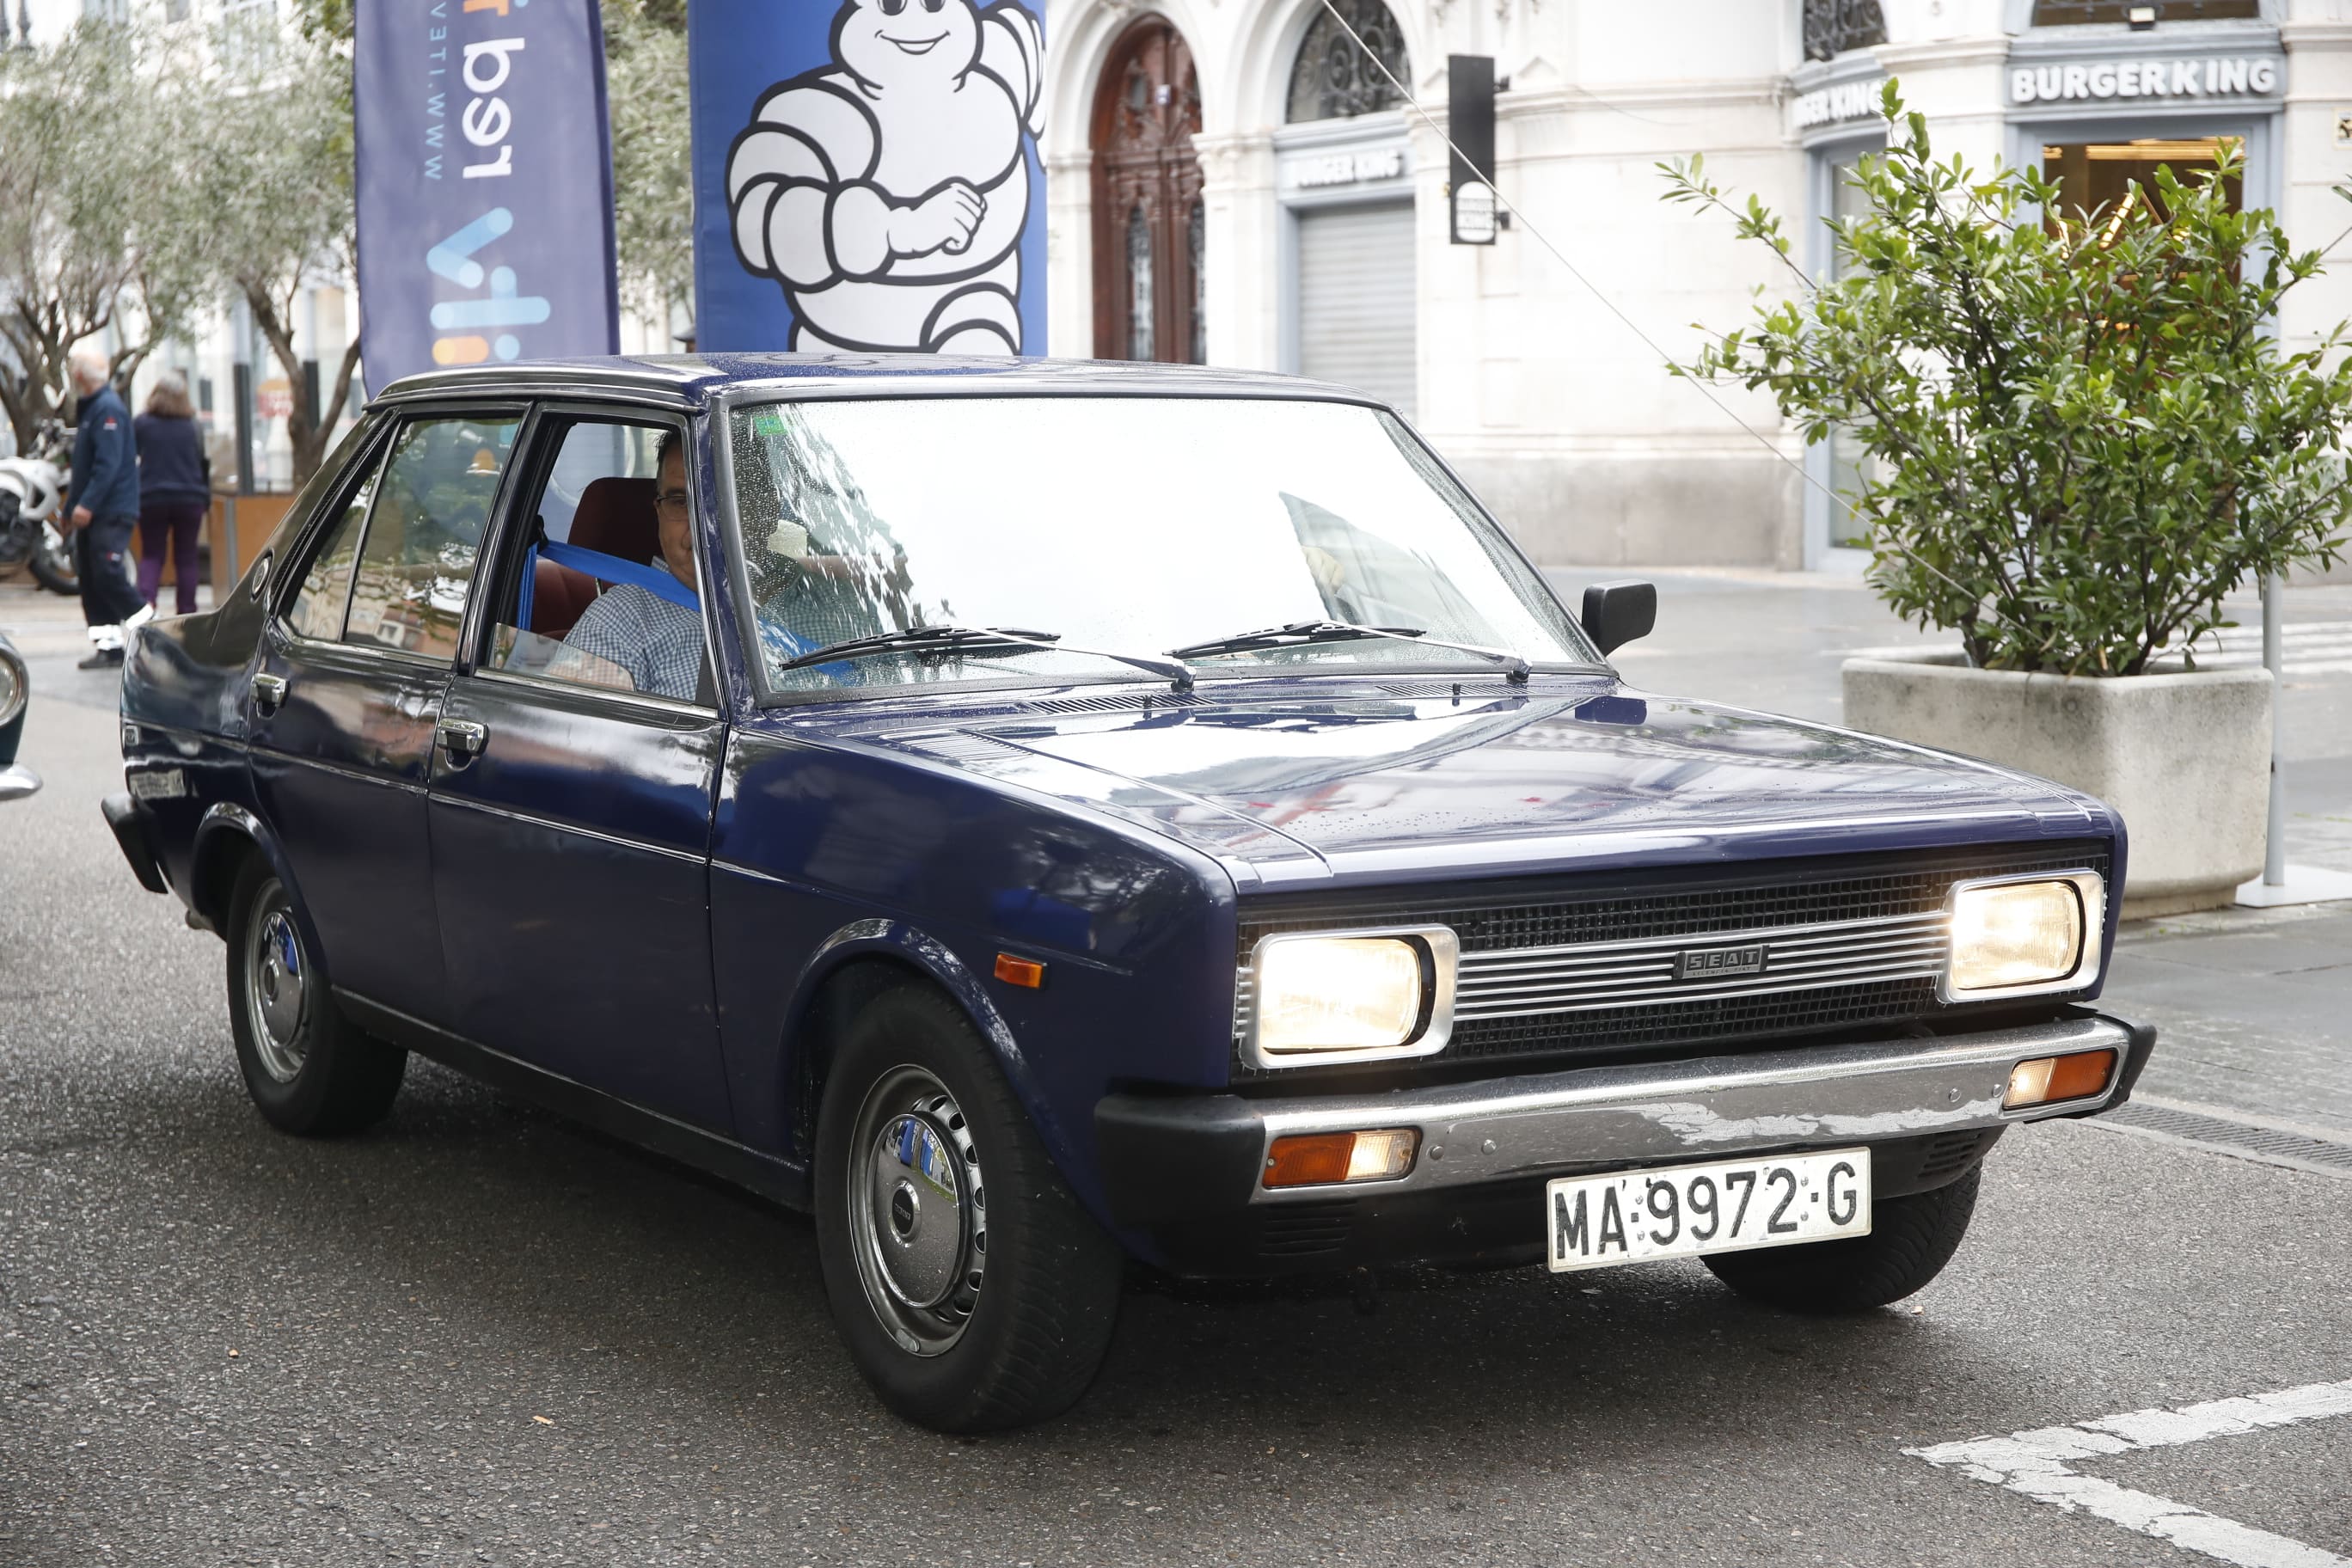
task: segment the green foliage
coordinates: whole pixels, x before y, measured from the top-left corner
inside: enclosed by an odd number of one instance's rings
[[[303,386],[302,360],[295,342],[296,311],[305,283],[349,277],[355,265],[355,205],[350,50],[339,40],[318,29],[282,36],[274,29],[266,35],[222,31],[199,78],[163,83],[167,89],[204,107],[185,132],[186,163],[171,190],[155,198],[184,210],[185,222],[210,240],[216,289],[243,299],[289,385]],[[298,485],[314,472],[325,451],[332,426],[299,396],[287,424]],[[358,363],[360,326],[355,314],[344,323],[350,339],[341,364],[323,366],[322,404],[339,409]]]
[[[690,160],[690,130],[683,0],[610,0],[604,6],[609,114],[612,132],[618,271],[624,297],[639,313],[656,323],[666,322],[671,303],[691,301],[693,201]]]
[[[177,41],[129,28],[85,22],[53,46],[0,54],[0,399],[21,447],[42,419],[70,413],[64,375],[65,356],[76,342],[113,327],[117,337],[116,374],[125,381],[155,342],[184,328],[207,300],[207,264],[201,237],[186,231],[159,194],[171,190],[183,153],[177,104],[150,98],[145,83],[180,65]]]
[[[1906,618],[1959,632],[1971,662],[1984,668],[2097,676],[2142,674],[2155,655],[2225,623],[2222,596],[2247,578],[2339,558],[2348,505],[2345,435],[2352,388],[2343,328],[2290,353],[2272,334],[2282,298],[2320,270],[2319,251],[2294,252],[2271,212],[2231,212],[2226,188],[2237,163],[2184,181],[2159,168],[2154,200],[2138,188],[2110,209],[2061,214],[2059,187],[2029,170],[2000,167],[1988,179],[1932,155],[1924,116],[1906,113],[1891,81],[1884,98],[1890,149],[1859,166],[1865,213],[1831,225],[1841,264],[1834,281],[1804,279],[1778,216],[1753,197],[1735,208],[1694,159],[1660,167],[1673,185],[1664,199],[1728,213],[1741,237],[1769,247],[1804,280],[1797,299],[1759,303],[1751,326],[1719,336],[1677,374],[1769,391],[1811,443],[1843,426],[1876,463],[1853,503],[1870,528],[1873,585]]]

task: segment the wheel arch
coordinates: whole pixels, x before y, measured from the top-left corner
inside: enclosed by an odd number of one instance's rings
[[[247,860],[258,857],[287,889],[306,951],[323,974],[331,973],[297,880],[275,836],[256,814],[228,802],[210,806],[199,823],[191,853],[188,900],[191,910],[226,942],[229,902]]]
[[[1038,1091],[1031,1064],[1009,1026],[974,973],[946,943],[910,922],[882,918],[856,921],[835,931],[812,953],[796,978],[784,1021],[782,1046],[788,1058],[779,1080],[790,1102],[782,1108],[796,1159],[813,1160],[817,1113],[833,1056],[850,1021],[865,1005],[891,985],[911,981],[934,986],[961,1010],[991,1049],[1037,1134],[1055,1162],[1066,1165],[1072,1148]]]

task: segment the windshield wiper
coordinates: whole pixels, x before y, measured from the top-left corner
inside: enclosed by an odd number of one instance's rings
[[[1234,635],[1170,650],[1170,657],[1189,661],[1230,654],[1370,638],[1391,639],[1444,648],[1483,658],[1504,667],[1509,680],[1524,683],[1533,668],[1525,658],[1509,650],[1432,637],[1420,628],[1372,626],[1327,620],[1294,622],[1282,626]]]
[[[890,653],[1000,652],[1057,651],[1108,659],[1139,668],[1170,680],[1178,690],[1191,689],[1194,677],[1185,665],[1173,659],[1071,646],[1062,642],[1059,634],[1010,627],[971,627],[956,626],[926,626],[856,637],[831,644],[785,661],[779,668],[792,669]]]

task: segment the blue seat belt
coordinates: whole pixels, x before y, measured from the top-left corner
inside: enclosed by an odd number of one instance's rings
[[[698,596],[664,568],[633,563],[622,558],[564,542],[541,542],[527,552],[518,611],[524,626],[529,629],[536,561],[541,557],[606,582],[635,584],[658,597],[689,609],[699,610]],[[762,625],[761,637],[783,642],[794,657],[814,650],[816,644],[779,626]],[[845,662],[818,667],[820,672],[840,679],[849,675],[853,667]]]
[[[682,584],[665,567],[644,564],[565,542],[544,542],[537,546],[533,554],[609,583],[633,584],[677,605],[699,611],[698,599],[694,591]]]

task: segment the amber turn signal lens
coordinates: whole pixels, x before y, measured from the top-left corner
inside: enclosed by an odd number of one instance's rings
[[[2018,1064],[2012,1070],[2004,1105],[2011,1109],[2095,1097],[2106,1088],[2116,1065],[2116,1054],[2112,1048],[2053,1058],[2038,1058]]]
[[[1396,1179],[1411,1172],[1417,1148],[1419,1132],[1409,1128],[1368,1131],[1286,1136],[1275,1140],[1268,1153],[1262,1183],[1267,1189]]]
[[[1009,984],[1032,989],[1042,987],[1046,967],[1041,963],[1001,952],[995,958],[993,971],[996,978]]]

